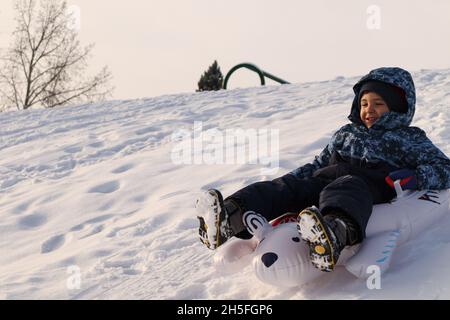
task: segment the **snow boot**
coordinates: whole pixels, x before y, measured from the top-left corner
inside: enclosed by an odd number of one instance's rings
[[[314,206],[304,209],[299,215],[297,221],[297,227],[302,239],[309,245],[310,257],[312,264],[321,271],[329,272],[333,271],[341,252],[346,245],[353,245],[359,241],[359,236],[358,229],[351,219],[346,217],[340,213],[331,213],[325,216]]]
[[[233,201],[228,199],[224,202],[221,192],[215,189],[210,189],[200,198],[196,201],[196,206],[199,222],[199,233],[200,241],[210,249],[215,250],[233,236],[245,229],[243,224],[239,206]]]

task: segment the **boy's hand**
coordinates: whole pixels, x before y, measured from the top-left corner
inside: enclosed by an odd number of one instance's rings
[[[401,170],[394,171],[389,174],[385,179],[388,184],[393,188],[394,188],[394,181],[399,180],[400,180],[400,184],[403,190],[416,190],[417,188],[417,179],[414,171],[407,169],[399,169]]]

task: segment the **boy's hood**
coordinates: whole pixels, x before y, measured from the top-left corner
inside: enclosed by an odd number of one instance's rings
[[[415,111],[415,105],[416,99],[414,82],[409,72],[403,69],[396,67],[381,67],[373,70],[363,77],[354,85],[353,90],[355,94],[355,97],[352,104],[351,112],[348,118],[353,123],[364,126],[364,125],[360,118],[360,111],[358,105],[358,98],[361,86],[366,82],[372,80],[378,80],[399,87],[405,91],[408,108],[407,113],[388,112],[381,117],[371,128],[372,129],[390,130],[401,127],[407,127],[411,124]]]

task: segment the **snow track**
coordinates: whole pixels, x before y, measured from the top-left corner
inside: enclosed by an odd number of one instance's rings
[[[391,298],[450,299],[450,276],[447,271],[450,258],[450,218],[442,222],[423,236],[404,245],[393,259],[390,271],[382,277],[382,290],[368,290],[364,281],[357,280],[344,269],[339,268],[313,284],[288,290],[276,288],[260,283],[249,268],[232,277],[219,274],[212,267],[212,252],[202,246],[197,237],[197,223],[194,202],[200,190],[216,186],[226,196],[249,183],[280,176],[313,159],[327,143],[333,132],[346,123],[353,97],[352,86],[359,78],[338,77],[334,80],[311,83],[164,96],[146,99],[108,102],[49,110],[1,113],[0,119],[0,298],[13,299],[289,299]],[[279,171],[274,175],[261,175],[262,164],[176,164],[171,159],[171,152],[178,141],[172,141],[172,134],[181,129],[192,133],[195,121],[202,121],[203,130],[215,128],[223,132],[228,129],[279,129]],[[417,110],[413,125],[421,127],[441,150],[450,156],[450,70],[423,70],[413,73],[418,97]],[[73,270],[80,272],[78,285],[73,285]]]

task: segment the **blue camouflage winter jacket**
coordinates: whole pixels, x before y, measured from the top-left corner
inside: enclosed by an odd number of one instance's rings
[[[414,83],[410,73],[400,68],[387,67],[373,70],[359,81],[353,88],[355,96],[349,117],[351,123],[342,127],[334,134],[326,147],[314,161],[298,168],[290,173],[300,178],[307,178],[312,176],[315,171],[328,166],[333,153],[338,153],[341,157],[357,159],[363,162],[374,164],[384,163],[394,168],[407,168],[415,171],[419,190],[432,189],[437,190],[450,188],[450,159],[428,139],[424,131],[419,128],[410,126],[415,112],[415,104],[416,100]],[[407,113],[388,112],[384,114],[368,129],[360,119],[360,112],[358,102],[359,91],[363,83],[370,80],[376,80],[385,82],[402,88],[405,92],[408,105]]]

